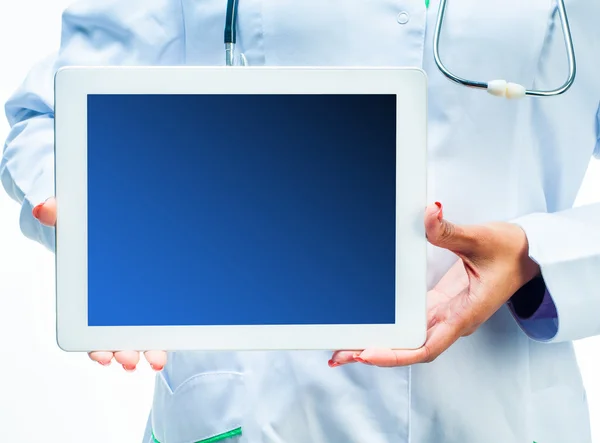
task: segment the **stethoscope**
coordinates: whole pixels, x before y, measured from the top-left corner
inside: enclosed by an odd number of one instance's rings
[[[226,63],[227,66],[239,65],[244,66],[248,64],[244,54],[240,54],[238,62],[235,59],[235,48],[237,37],[237,24],[238,6],[239,0],[227,0],[226,19],[225,23],[224,36]]]
[[[441,32],[447,8],[447,0],[440,0],[440,4],[434,34],[434,42],[433,49],[435,62],[440,71],[449,79],[456,83],[469,88],[482,89],[495,96],[509,98],[520,98],[526,96],[546,97],[560,95],[567,91],[574,82],[576,74],[576,65],[574,48],[564,0],[557,0],[559,15],[568,59],[569,73],[566,82],[557,89],[549,90],[530,90],[519,84],[500,80],[495,80],[484,82],[464,79],[452,73],[443,63],[440,56],[440,44]],[[226,18],[224,39],[226,56],[226,65],[231,66],[237,65],[246,66],[247,62],[246,57],[241,53],[236,61],[235,49],[237,29],[237,13],[239,0],[228,0]]]

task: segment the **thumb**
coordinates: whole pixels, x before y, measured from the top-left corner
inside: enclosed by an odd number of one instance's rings
[[[56,202],[55,198],[50,198],[44,202],[34,207],[32,211],[32,215],[43,224],[47,226],[55,226],[56,222]]]
[[[441,203],[437,202],[427,207],[425,213],[425,228],[428,241],[433,245],[438,247],[443,248],[462,256],[467,257],[478,254],[481,247],[481,240],[482,236],[481,227],[477,226],[467,226],[455,224],[446,220],[443,215],[443,208]]]

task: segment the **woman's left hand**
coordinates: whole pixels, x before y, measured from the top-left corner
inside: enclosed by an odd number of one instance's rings
[[[425,344],[416,350],[368,349],[361,351],[336,351],[329,362],[332,367],[355,362],[378,366],[391,367],[430,362],[434,360],[460,338],[471,334],[505,304],[516,291],[540,272],[538,265],[529,258],[527,237],[519,226],[504,222],[465,226],[455,225],[444,219],[441,204],[437,203],[428,207],[425,212],[425,227],[428,240],[432,245],[450,250],[460,258],[429,293],[427,312],[428,330]]]

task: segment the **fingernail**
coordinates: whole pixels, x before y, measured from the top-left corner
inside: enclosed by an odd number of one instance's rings
[[[439,208],[439,212],[437,217],[438,217],[439,220],[442,220],[443,216],[443,207],[441,203],[439,202],[435,202],[435,205]]]
[[[44,205],[44,203],[41,203],[34,207],[32,211],[32,215],[37,219],[39,219],[39,214],[41,209]]]
[[[134,372],[136,370],[136,366],[131,366],[123,365],[124,370],[127,372]]]
[[[159,372],[160,371],[164,368],[161,366],[150,364],[151,368],[155,371]]]
[[[106,362],[107,361],[102,362],[104,361],[99,361],[98,363],[103,366],[108,366],[112,363],[110,361]]]
[[[329,360],[328,363],[329,367],[331,367],[331,368],[340,366],[340,363],[336,362],[332,360]]]

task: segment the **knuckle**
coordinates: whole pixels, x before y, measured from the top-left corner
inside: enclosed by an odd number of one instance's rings
[[[447,222],[443,222],[441,228],[439,235],[439,241],[443,243],[447,241],[453,237],[455,233],[455,228],[453,224]]]
[[[467,337],[470,336],[475,333],[483,322],[477,321],[476,322],[466,325],[464,329],[462,330],[464,331],[462,335],[463,337]]]
[[[433,362],[436,358],[437,356],[433,353],[429,345],[424,345],[423,348],[424,357],[423,360],[424,363],[429,363]]]
[[[473,328],[469,328],[461,335],[464,337],[468,337],[472,335],[475,331],[475,329]]]

